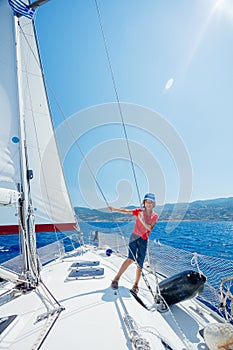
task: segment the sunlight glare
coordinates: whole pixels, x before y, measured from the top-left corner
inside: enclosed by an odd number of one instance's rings
[[[215,8],[221,7],[224,6],[224,0],[217,0],[216,5],[215,3]]]
[[[231,0],[217,0],[214,7],[212,12],[219,11],[221,10],[224,14],[225,15],[233,19],[233,1]]]
[[[226,17],[230,18],[230,20],[233,20],[233,0],[215,0],[214,5],[215,6],[212,6],[211,10],[204,23],[201,29],[198,37],[195,44],[194,43],[193,49],[187,61],[186,70],[189,67],[197,51],[206,31],[209,25],[216,15],[220,14],[221,17],[225,16]]]

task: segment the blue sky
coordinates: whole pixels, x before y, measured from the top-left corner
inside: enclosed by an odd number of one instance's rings
[[[61,0],[51,0],[37,11],[35,20],[46,81],[56,95],[63,117],[49,90],[55,128],[63,135],[69,122],[73,132],[66,145],[59,141],[62,152],[62,158],[73,205],[78,206],[103,207],[107,204],[120,205],[137,204],[146,191],[156,192],[158,204],[233,196],[232,180],[233,176],[233,117],[233,76],[232,72],[233,52],[233,0],[157,0],[98,1],[101,18],[116,89],[115,91],[101,33],[95,1],[80,0],[67,3]],[[122,120],[125,124],[129,144],[127,148]],[[133,173],[131,159],[134,164],[136,181]],[[117,96],[122,105],[122,111],[117,103]],[[83,160],[83,154],[88,161],[88,167]]]

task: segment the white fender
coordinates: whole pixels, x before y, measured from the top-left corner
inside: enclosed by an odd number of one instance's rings
[[[221,324],[215,323],[205,326],[203,334],[206,344],[210,350],[233,350],[233,327],[230,323],[225,323]]]

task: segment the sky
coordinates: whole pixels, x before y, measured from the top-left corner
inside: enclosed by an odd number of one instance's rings
[[[232,180],[233,176],[233,67],[233,4],[232,0],[130,0],[124,1],[82,0],[70,2],[51,0],[36,11],[35,21],[48,93],[67,183],[73,206],[100,208],[110,204],[115,206],[138,205],[146,192],[155,192],[157,204],[184,202],[233,196]],[[66,134],[66,142],[61,139]]]

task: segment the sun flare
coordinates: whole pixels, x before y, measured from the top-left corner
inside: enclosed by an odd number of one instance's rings
[[[224,0],[217,0],[216,5],[215,3],[215,8],[222,7],[224,6]]]
[[[213,8],[213,12],[221,12],[228,17],[229,17],[233,19],[233,1],[231,0],[217,0]]]

